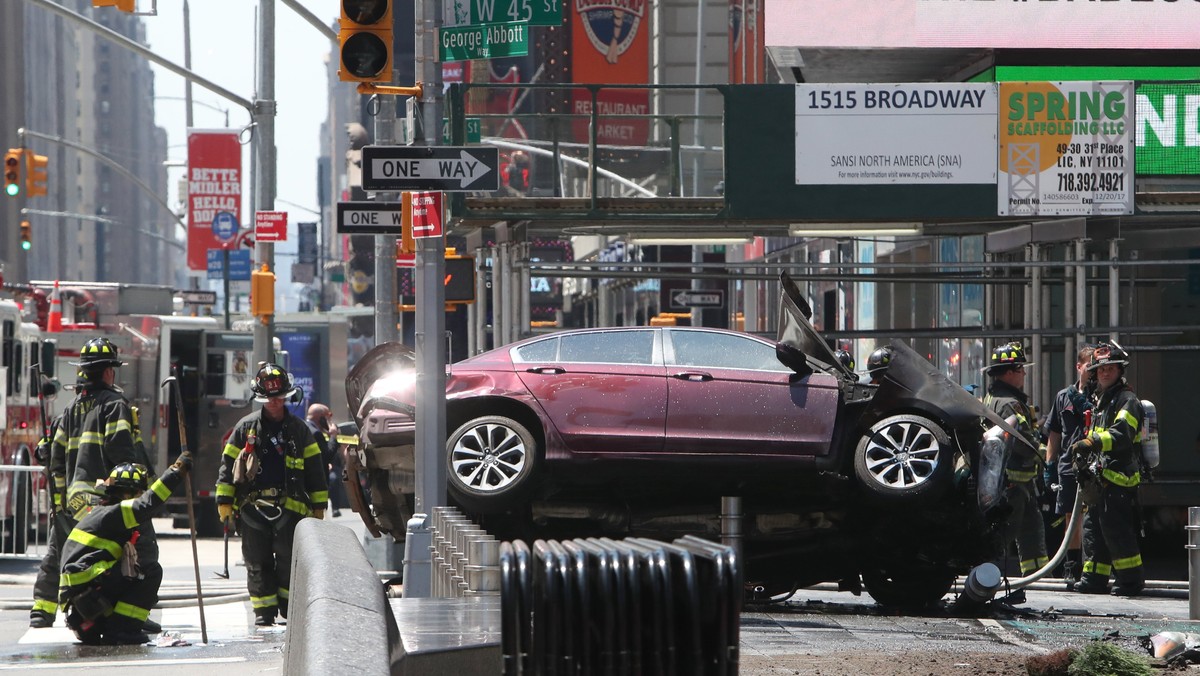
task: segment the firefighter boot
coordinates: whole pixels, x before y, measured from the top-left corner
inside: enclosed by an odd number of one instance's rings
[[[1073,591],[1086,594],[1107,594],[1109,590],[1106,577],[1104,577],[1090,573],[1084,573],[1081,580],[1073,585]]]
[[[137,645],[149,642],[149,636],[142,631],[142,622],[129,618],[114,615],[106,619],[103,630],[104,643],[110,645]]]
[[[33,610],[30,614],[29,628],[47,628],[52,627],[55,619],[54,615],[42,610]]]
[[[1145,585],[1143,568],[1139,567],[1132,569],[1119,571],[1117,578],[1111,592],[1113,596],[1120,596],[1131,597],[1140,595],[1144,589]]]
[[[1078,576],[1078,565],[1075,561],[1069,560],[1063,563],[1063,578],[1065,585],[1067,591],[1073,591],[1075,583],[1079,581]]]
[[[163,631],[161,625],[148,618],[143,623],[141,629],[144,632],[150,634],[159,634]]]
[[[264,627],[275,625],[275,618],[276,614],[275,609],[260,609],[255,611],[256,618],[254,622],[255,626]]]

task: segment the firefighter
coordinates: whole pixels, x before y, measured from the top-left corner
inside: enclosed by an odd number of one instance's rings
[[[50,451],[50,469],[54,494],[62,497],[62,529],[65,534],[102,498],[103,489],[95,486],[107,478],[113,467],[125,463],[139,463],[150,468],[149,459],[142,444],[135,411],[115,385],[116,369],[122,365],[117,347],[109,340],[101,337],[88,340],[80,350],[79,361],[71,364],[78,366],[75,398],[59,418]],[[143,569],[159,566],[157,541],[151,523],[142,528],[138,543],[139,555]],[[47,601],[58,596],[50,581],[44,581],[35,594],[35,599]],[[161,627],[147,619],[147,630],[157,633]],[[39,623],[54,619],[50,616],[39,618]]]
[[[1019,343],[1008,343],[996,347],[991,354],[989,365],[983,369],[991,380],[983,403],[1004,418],[1015,417],[1015,428],[1033,445],[1015,444],[1016,451],[1011,455],[1005,470],[1007,480],[1006,495],[1011,511],[1005,531],[1005,547],[1016,540],[1020,573],[1024,576],[1034,572],[1049,562],[1036,485],[1041,471],[1038,440],[1035,431],[1035,415],[1023,390],[1027,368],[1033,364],[1027,361],[1024,349]]]
[[[869,355],[867,363],[867,371],[870,378],[870,384],[876,385],[880,383],[890,361],[892,356],[891,349],[885,346],[877,349]]]
[[[1091,424],[1086,435],[1069,448],[1075,459],[1079,487],[1087,506],[1083,523],[1083,575],[1074,590],[1084,593],[1107,593],[1110,574],[1115,577],[1112,595],[1135,596],[1143,592],[1145,576],[1138,538],[1137,487],[1140,483],[1141,429],[1145,414],[1142,404],[1123,376],[1129,361],[1129,354],[1115,342],[1102,342],[1095,347],[1087,369],[1095,378],[1096,392]]]
[[[849,370],[854,372],[855,364],[853,357],[849,351],[844,349],[839,349],[835,351],[835,356],[839,362]]]
[[[48,474],[52,505],[49,540],[33,588],[34,600],[30,615],[30,628],[46,628],[52,626],[58,610],[60,554],[64,541],[74,524],[63,512],[65,488],[65,477],[51,469],[56,465],[62,467],[61,459],[56,458],[54,440],[60,425],[60,416],[51,422],[47,436],[39,442],[36,453],[39,462],[45,467]]]
[[[326,467],[319,447],[304,421],[288,412],[286,402],[296,391],[287,372],[276,364],[262,363],[254,379],[252,391],[263,407],[237,422],[225,445],[216,485],[217,505],[221,521],[231,527],[236,526],[242,538],[242,551],[247,571],[247,583],[257,626],[273,626],[277,613],[287,618],[290,569],[294,530],[299,521],[308,516],[323,518],[328,496]]]
[[[163,572],[160,566],[142,567],[136,546],[146,525],[160,512],[191,466],[191,454],[183,453],[161,478],[148,487],[149,470],[140,464],[126,463],[116,466],[103,483],[103,496],[72,530],[63,548],[60,584],[60,601],[66,613],[67,624],[85,645],[128,645],[148,642],[143,626],[156,602]]]

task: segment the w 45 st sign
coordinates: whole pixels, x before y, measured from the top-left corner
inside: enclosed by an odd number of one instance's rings
[[[498,22],[521,22],[536,26],[560,26],[563,21],[563,9],[561,0],[447,0],[444,4],[444,27],[487,24]]]

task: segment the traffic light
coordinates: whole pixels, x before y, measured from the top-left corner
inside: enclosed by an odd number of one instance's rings
[[[392,0],[341,0],[341,15],[339,27],[339,41],[340,67],[338,73],[340,81],[390,83],[392,79],[393,17],[392,12]]]
[[[276,279],[274,273],[269,270],[267,265],[263,264],[260,270],[252,270],[251,275],[251,314],[259,317],[266,321],[265,317],[274,314],[274,292]]]
[[[21,191],[21,169],[23,153],[23,149],[14,149],[10,148],[5,154],[4,165],[5,189],[6,195],[14,197],[19,195]]]
[[[23,251],[30,251],[32,247],[31,232],[31,225],[29,221],[23,220],[20,224],[20,246]]]
[[[47,196],[47,171],[48,157],[36,154],[32,149],[24,149],[26,190],[28,197]]]

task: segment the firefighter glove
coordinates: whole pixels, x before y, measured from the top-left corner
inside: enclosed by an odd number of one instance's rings
[[[234,522],[233,511],[233,504],[217,504],[220,521],[228,527],[232,527]]]
[[[185,474],[191,470],[192,464],[192,457],[190,452],[185,452],[180,455],[172,466],[175,471],[182,474]]]
[[[319,520],[323,520],[325,509],[323,508],[314,508],[312,511],[312,516]]]

